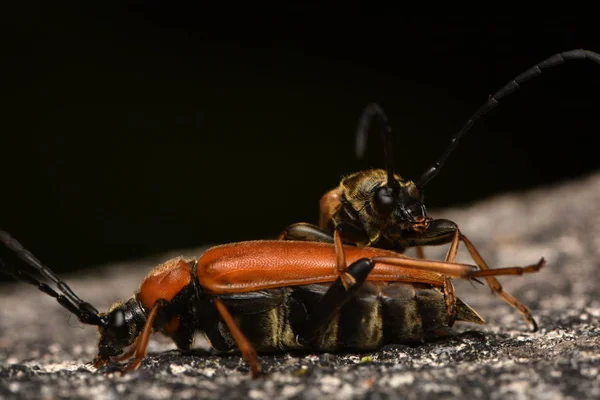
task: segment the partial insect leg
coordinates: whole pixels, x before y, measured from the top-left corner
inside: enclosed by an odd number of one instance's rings
[[[348,267],[345,258],[345,252],[343,247],[343,243],[340,231],[336,229],[334,232],[334,242],[336,257],[336,271],[339,279],[342,283],[347,291],[357,283],[353,275],[348,271]]]
[[[545,265],[545,261],[542,257],[538,263],[529,265],[524,267],[517,267],[499,268],[484,270],[479,270],[477,266],[468,264],[448,263],[443,261],[425,260],[387,256],[376,256],[371,259],[377,264],[375,269],[368,280],[385,280],[410,281],[410,277],[396,267],[434,272],[452,277],[467,279],[505,275],[521,275],[525,273],[530,273],[537,272]]]
[[[123,353],[117,356],[111,358],[111,361],[126,361],[130,359],[136,352],[136,349],[140,340],[140,338],[143,336],[139,335],[136,339],[134,343]]]
[[[331,190],[323,195],[320,200],[319,211],[319,225],[322,229],[326,230],[330,230],[333,228],[332,221],[334,216],[338,211],[341,206],[342,190],[338,187]]]
[[[290,240],[313,241],[330,243],[334,242],[336,253],[336,272],[346,287],[350,287],[355,283],[354,278],[346,272],[347,266],[345,259],[345,254],[343,248],[343,241],[339,230],[334,230],[333,236],[330,235],[317,226],[306,223],[297,223],[288,227],[279,235],[278,240]]]
[[[352,284],[348,286],[342,277],[346,275],[341,275],[329,288],[321,300],[316,310],[309,315],[304,325],[303,331],[298,338],[299,343],[308,344],[315,340],[322,328],[328,324],[330,320],[343,306],[347,301],[351,299],[366,280],[375,265],[370,259],[364,258],[356,261],[346,268],[345,273],[352,278]]]
[[[298,338],[299,343],[311,343],[318,335],[321,329],[326,326],[335,313],[339,311],[344,304],[354,296],[356,292],[366,280],[373,269],[375,264],[368,258],[359,259],[349,266],[347,266],[340,231],[334,230],[334,237],[336,256],[336,266],[338,277],[329,288],[319,303],[318,307],[307,319],[304,330]]]
[[[121,369],[121,373],[132,371],[137,369],[147,354],[147,348],[150,336],[152,332],[154,322],[158,314],[159,310],[166,302],[159,300],[154,304],[149,313],[143,330],[135,342],[134,346],[135,350],[134,349],[135,354],[134,359],[131,361]]]
[[[243,357],[249,363],[253,378],[257,378],[260,374],[261,368],[258,360],[256,351],[252,345],[242,332],[229,311],[223,302],[219,298],[215,297],[213,301],[218,311],[233,337],[241,352]]]
[[[444,284],[443,288],[446,302],[447,309],[452,321],[453,321],[456,316],[456,299],[455,290],[452,282],[449,276],[444,275]],[[453,239],[449,248],[446,256],[445,261],[449,263],[455,263],[457,255],[458,249],[458,245],[459,233],[460,232],[456,231]]]
[[[456,316],[456,300],[455,289],[453,285],[452,281],[449,276],[443,275],[444,282],[443,287],[448,314],[452,317],[449,319],[453,322]],[[456,256],[457,252],[457,248],[456,246],[452,252],[452,246],[448,252],[445,261],[451,263],[455,263]],[[417,258],[422,259],[426,259],[423,246],[416,246],[416,252]]]
[[[322,229],[315,225],[307,223],[297,223],[287,227],[278,237],[277,240],[288,240],[311,241],[329,243],[333,243],[334,241],[333,237]]]
[[[531,314],[530,310],[511,294],[503,290],[503,288],[499,281],[494,277],[492,275],[491,271],[496,271],[490,268],[472,243],[468,238],[460,233],[460,238],[464,243],[471,256],[480,269],[482,270],[480,276],[485,277],[492,291],[501,297],[510,305],[520,311],[526,321],[534,332],[538,329],[536,321]],[[487,270],[490,275],[485,275]]]

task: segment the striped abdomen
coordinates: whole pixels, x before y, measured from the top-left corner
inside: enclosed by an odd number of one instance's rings
[[[319,351],[355,350],[360,351],[376,349],[386,344],[407,342],[435,337],[439,330],[453,324],[447,310],[443,292],[437,287],[420,283],[381,283],[367,282],[354,297],[331,320],[308,349]],[[315,309],[329,286],[325,283],[222,296],[221,297],[237,321],[242,331],[260,352],[282,351],[307,348],[298,343],[297,337],[306,325],[306,317]],[[225,325],[220,323],[217,338],[213,332],[208,339],[220,350],[237,348]],[[458,300],[456,320],[483,323],[481,317],[462,301]]]

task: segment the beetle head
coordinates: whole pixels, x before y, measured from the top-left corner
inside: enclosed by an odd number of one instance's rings
[[[380,235],[389,240],[397,240],[402,237],[415,235],[426,230],[432,220],[427,214],[421,193],[412,181],[406,180],[395,174],[392,181],[390,182],[386,171],[380,169],[357,172],[343,179],[341,185],[343,196],[343,202],[350,205],[363,228],[373,241]]]
[[[117,302],[110,308],[108,312],[99,314],[100,319],[99,330],[100,337],[98,347],[99,349],[98,358],[106,361],[111,357],[121,354],[125,348],[133,344],[136,338],[142,331],[146,318],[141,308],[135,298],[132,298],[125,303]]]

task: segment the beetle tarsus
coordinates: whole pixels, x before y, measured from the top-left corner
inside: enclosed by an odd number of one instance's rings
[[[109,359],[106,358],[99,355],[97,355],[93,360],[91,363],[94,368],[99,369],[104,366],[108,364],[109,360]]]

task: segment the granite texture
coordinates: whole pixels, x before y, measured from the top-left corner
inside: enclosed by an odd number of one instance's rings
[[[565,398],[569,399],[600,398],[600,173],[579,180],[521,193],[500,195],[465,207],[430,211],[434,217],[454,219],[492,267],[531,264],[544,255],[549,264],[539,273],[500,279],[505,287],[531,308],[540,328],[538,332],[530,332],[519,314],[490,292],[486,287],[462,281],[456,283],[458,295],[487,319],[488,325],[456,324],[451,337],[415,346],[391,345],[367,354],[296,354],[260,355],[267,377],[251,380],[246,363],[237,355],[220,356],[212,353],[198,343],[199,350],[192,355],[180,356],[170,342],[159,335],[152,336],[148,356],[138,371],[124,376],[99,372],[87,363],[95,356],[96,328],[83,326],[50,298],[23,284],[5,284],[0,289],[0,398],[137,398],[160,399],[181,398],[250,399],[323,398],[400,398],[417,399],[440,398],[543,399]],[[103,310],[115,300],[129,297],[152,266],[175,255],[198,255],[200,248],[175,252],[153,259],[102,266],[65,278],[76,292]],[[427,257],[443,258],[446,248],[427,248]],[[461,248],[458,261],[470,262],[466,252]]]

